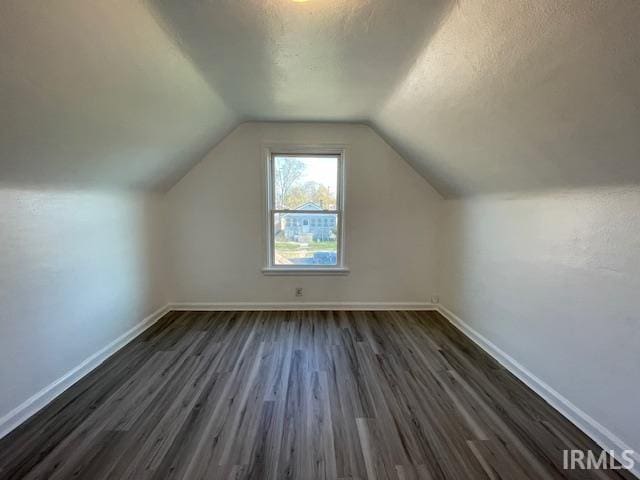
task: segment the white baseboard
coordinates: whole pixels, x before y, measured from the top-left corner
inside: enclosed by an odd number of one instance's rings
[[[93,370],[136,337],[154,324],[169,311],[168,306],[164,306],[153,313],[129,330],[56,380],[29,398],[4,416],[0,418],[0,438],[5,436],[51,402],[58,396]]]
[[[615,456],[619,459],[620,452],[627,450],[634,450],[616,435],[579,408],[539,378],[448,309],[442,305],[438,305],[437,309],[447,320],[461,331],[510,372],[518,378],[593,440],[604,450],[615,452]],[[630,470],[636,477],[640,478],[640,452],[634,452],[633,457],[635,464],[635,468]]]
[[[255,303],[243,302],[235,302],[233,303],[170,303],[168,309],[178,311],[248,311],[271,310],[294,311],[298,310],[305,311],[314,310],[318,311],[335,310],[402,310],[406,311],[415,310],[437,310],[437,305],[426,302],[418,302],[414,303],[410,302],[292,302],[288,303],[276,302],[259,302]]]

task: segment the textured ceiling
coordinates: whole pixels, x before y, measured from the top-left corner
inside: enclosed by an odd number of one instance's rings
[[[403,79],[429,36],[446,13],[447,1],[401,0],[310,0],[304,3],[296,3],[291,0],[241,0],[199,1],[148,0],[156,15],[178,41],[185,53],[192,59],[209,83],[240,115],[251,120],[358,121],[369,119],[397,83]]]
[[[442,193],[450,196],[492,192],[640,182],[640,3],[636,0],[508,0],[310,0],[301,4],[288,0],[109,0],[6,0],[0,3],[0,184],[57,183],[167,189],[233,127],[244,120],[287,121],[344,121],[369,123]]]
[[[441,192],[448,196],[493,192],[548,189],[640,182],[640,0],[571,0],[493,1],[461,0],[431,38],[410,72],[373,117],[374,126]]]
[[[100,186],[134,188],[166,188],[182,175],[237,123],[237,116],[222,100],[159,25],[143,4],[132,0],[1,0],[0,5],[0,184],[62,184],[80,187]]]

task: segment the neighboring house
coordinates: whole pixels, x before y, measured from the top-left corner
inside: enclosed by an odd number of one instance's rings
[[[290,241],[305,242],[310,240],[315,241],[327,241],[335,239],[336,219],[335,214],[308,214],[309,211],[317,211],[322,210],[321,206],[312,202],[308,202],[296,208],[301,213],[292,213],[282,214],[276,224],[276,234],[282,232],[285,239]]]

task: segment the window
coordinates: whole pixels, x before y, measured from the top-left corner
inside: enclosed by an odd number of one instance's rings
[[[267,179],[268,185],[267,192],[268,258],[265,273],[347,273],[343,261],[343,170],[344,154],[341,149],[326,150],[320,149],[311,151],[307,148],[299,150],[270,150],[268,157]]]

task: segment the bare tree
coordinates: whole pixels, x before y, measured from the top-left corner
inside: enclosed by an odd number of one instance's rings
[[[284,203],[292,187],[295,183],[303,174],[306,167],[304,163],[298,159],[289,157],[285,159],[275,162],[275,169],[274,173],[276,202],[277,208],[284,208]],[[292,206],[287,207],[292,208]]]
[[[323,209],[336,209],[336,197],[327,186],[314,181],[308,181],[301,185],[296,185],[291,188],[287,194],[285,201],[291,205],[298,206],[308,201],[315,203]]]

